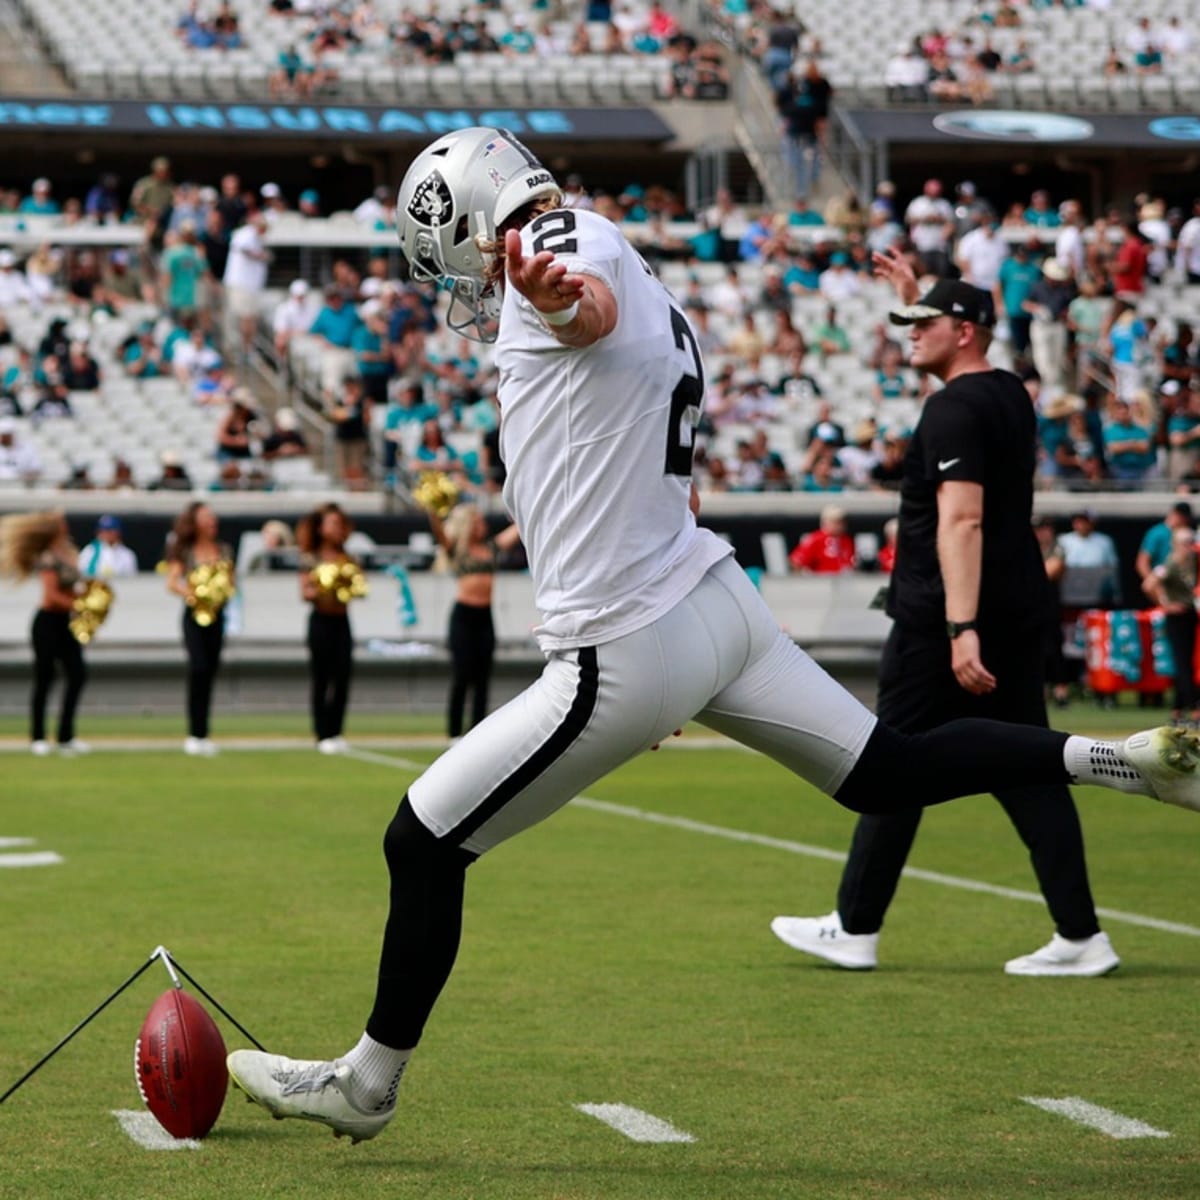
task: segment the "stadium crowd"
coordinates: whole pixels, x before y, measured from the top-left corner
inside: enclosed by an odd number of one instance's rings
[[[955,273],[993,293],[999,317],[994,358],[1020,372],[1040,415],[1042,483],[1072,489],[1200,484],[1200,363],[1183,289],[1200,283],[1200,198],[1189,214],[1156,196],[1088,215],[1080,202],[1035,188],[1025,200],[995,206],[967,180],[948,189],[936,178],[907,200],[885,181],[865,208],[851,195],[834,197],[819,214],[799,195],[788,212],[752,211],[723,191],[707,209],[691,213],[669,188],[629,183],[616,194],[586,191],[582,178],[564,178],[566,204],[593,207],[619,224],[680,295],[710,367],[704,433],[696,458],[700,486],[716,491],[829,491],[894,487],[906,439],[932,383],[905,365],[904,347],[886,323],[887,292],[871,275],[871,254],[902,246],[922,275]],[[212,458],[226,468],[211,486],[248,486],[262,486],[270,479],[268,439],[280,433],[246,390],[238,368],[263,349],[310,388],[310,407],[332,430],[339,479],[354,488],[400,485],[433,463],[472,487],[495,486],[497,422],[488,350],[439,329],[434,294],[395,275],[395,254],[337,255],[323,279],[271,280],[270,233],[292,221],[320,219],[320,197],[303,193],[294,210],[274,182],[252,188],[230,173],[213,185],[174,181],[170,162],[158,157],[126,196],[107,175],[82,198],[68,198],[56,217],[51,180],[0,192],[0,212],[69,224],[135,221],[144,232],[139,246],[111,251],[55,247],[53,233],[22,261],[10,250],[0,250],[0,407],[33,427],[73,419],[73,399],[114,378],[176,380],[187,403],[216,412]],[[383,188],[356,207],[355,220],[384,234],[393,221],[392,196]],[[12,310],[57,313],[26,345],[14,339],[3,318]],[[127,335],[105,356],[90,345],[89,328],[132,313]],[[29,480],[36,474],[27,462],[0,470]]]

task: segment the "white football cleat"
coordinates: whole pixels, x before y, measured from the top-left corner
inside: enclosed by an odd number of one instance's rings
[[[92,747],[90,744],[79,739],[72,739],[71,741],[59,744],[58,749],[60,754],[70,757],[84,755],[91,753]]]
[[[324,755],[337,755],[345,752],[346,747],[343,739],[336,737],[330,737],[319,740],[317,744],[317,748],[320,753]]]
[[[1122,744],[1123,756],[1148,785],[1154,797],[1161,801],[1200,812],[1200,735],[1183,728],[1163,726],[1131,735]]]
[[[32,742],[30,748],[33,755],[39,757],[48,757],[51,751],[50,743],[44,739],[40,739]]]
[[[257,1051],[239,1050],[230,1054],[226,1060],[230,1078],[250,1099],[267,1109],[277,1119],[292,1117],[321,1123],[331,1128],[336,1136],[350,1136],[353,1144],[373,1138],[385,1128],[395,1114],[395,1103],[378,1113],[364,1110],[351,1100],[351,1068],[347,1062],[297,1060]]]
[[[1049,943],[1032,953],[1009,961],[1005,965],[1005,973],[1011,975],[1053,977],[1098,977],[1109,973],[1119,965],[1120,961],[1105,933],[1099,932],[1086,939],[1070,940],[1055,934]]]
[[[771,922],[772,932],[783,942],[794,949],[826,960],[846,969],[855,970],[868,970],[876,968],[878,934],[850,934],[843,929],[839,913],[835,911],[825,916],[817,918],[778,916]]]
[[[217,745],[210,739],[190,736],[184,740],[184,753],[191,756],[210,757],[215,756],[218,752]]]

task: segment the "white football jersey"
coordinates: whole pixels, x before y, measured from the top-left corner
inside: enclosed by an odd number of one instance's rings
[[[543,649],[552,650],[605,643],[646,626],[688,594],[713,564],[732,552],[725,542],[697,526],[688,508],[693,440],[704,394],[703,369],[692,329],[681,309],[612,222],[589,211],[561,209],[539,216],[522,230],[523,254],[550,251],[571,272],[595,276],[611,289],[619,309],[616,327],[606,338],[583,350],[561,346],[525,298],[510,287],[505,290],[496,348],[501,416],[501,453],[508,471],[503,497],[526,547],[543,624],[534,631]]]

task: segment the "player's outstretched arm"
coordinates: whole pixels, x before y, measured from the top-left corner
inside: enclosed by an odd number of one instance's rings
[[[617,303],[611,291],[602,281],[591,276],[572,274],[547,250],[528,257],[523,256],[519,231],[509,230],[505,240],[506,273],[508,284],[525,296],[542,317],[553,336],[564,345],[579,348],[590,346],[612,332],[617,320]]]

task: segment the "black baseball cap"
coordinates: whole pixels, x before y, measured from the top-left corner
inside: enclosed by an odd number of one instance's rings
[[[961,281],[942,279],[935,283],[931,289],[915,303],[894,310],[888,315],[892,324],[905,325],[946,315],[990,329],[995,323],[995,310],[992,296],[987,292]]]

